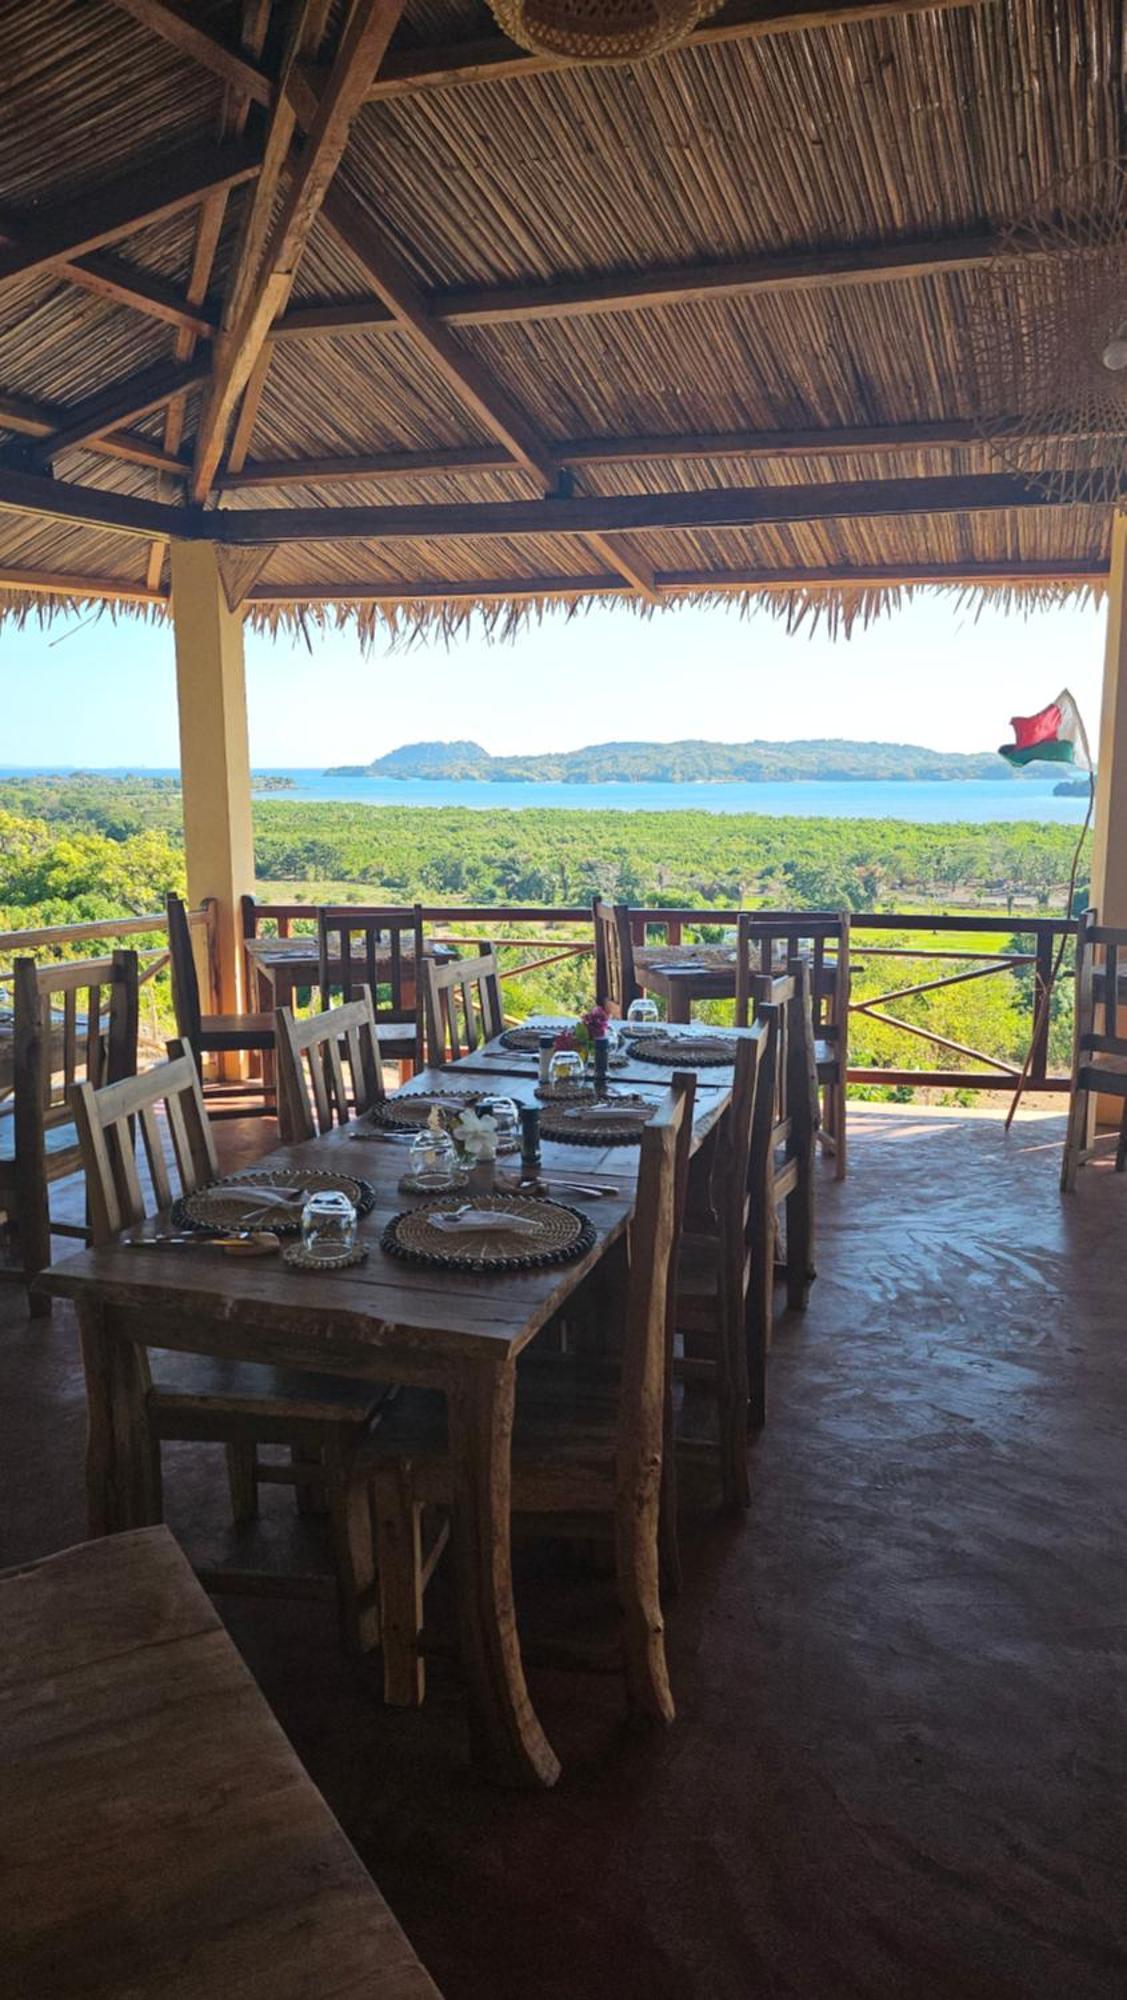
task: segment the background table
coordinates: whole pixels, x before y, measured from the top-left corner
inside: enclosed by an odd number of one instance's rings
[[[331,1992],[335,2000],[441,2000],[392,1914],[280,1729],[168,1530],[160,1527],[76,1547],[29,1568],[0,1575],[0,1747],[0,1835],[6,1881],[0,1907],[0,1986],[7,2000],[64,2000],[125,1994],[137,2000],[300,2000]]]
[[[296,989],[318,986],[320,976],[318,938],[313,935],[284,938],[260,936],[244,940],[244,951],[255,982],[257,1007],[268,1012],[281,1005],[292,1005]],[[404,1005],[410,1007],[415,997],[413,951],[404,953]],[[453,947],[426,943],[423,955],[442,961],[458,956]],[[357,987],[367,979],[367,961],[362,955],[353,953],[351,976]],[[329,959],[332,984],[343,986],[343,962],[339,954]],[[390,975],[391,959],[390,953],[377,957],[377,972]]]

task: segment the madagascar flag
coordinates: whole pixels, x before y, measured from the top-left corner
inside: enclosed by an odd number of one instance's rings
[[[1015,737],[1014,743],[1000,746],[999,753],[1016,767],[1039,761],[1069,763],[1084,769],[1091,769],[1086,735],[1075,701],[1066,689],[1053,702],[1036,714],[1010,718]]]

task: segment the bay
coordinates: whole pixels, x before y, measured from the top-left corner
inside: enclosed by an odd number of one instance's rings
[[[923,824],[1013,822],[1078,825],[1085,819],[1086,798],[1054,796],[1058,775],[1017,779],[1001,775],[995,780],[815,780],[735,782],[585,784],[331,777],[316,769],[272,767],[255,771],[256,779],[279,778],[291,781],[282,789],[256,787],[256,797],[281,801],[407,807],[462,807],[481,811],[551,809],[601,812],[697,812],[836,819],[899,819]],[[124,767],[90,774],[107,777],[147,776],[177,778],[176,769]],[[0,778],[52,774],[48,767],[0,766]]]

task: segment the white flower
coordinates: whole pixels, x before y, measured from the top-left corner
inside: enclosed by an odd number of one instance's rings
[[[497,1144],[497,1126],[495,1118],[488,1114],[480,1115],[467,1108],[460,1115],[455,1128],[455,1135],[462,1150],[474,1160],[492,1160],[496,1158]]]

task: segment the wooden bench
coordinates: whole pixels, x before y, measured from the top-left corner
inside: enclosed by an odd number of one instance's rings
[[[0,1842],[7,1877],[0,1909],[0,1986],[7,2000],[68,2000],[95,1994],[141,2000],[297,2000],[331,1992],[335,2000],[441,2000],[396,1921],[282,1732],[168,1530],[159,1526],[80,1545],[30,1567],[0,1574],[0,1767]]]

